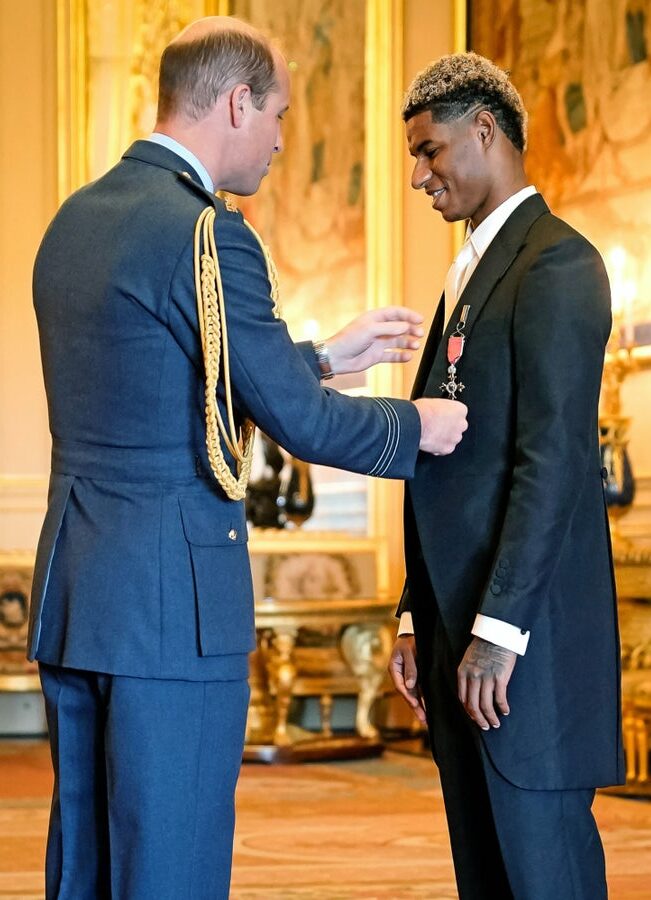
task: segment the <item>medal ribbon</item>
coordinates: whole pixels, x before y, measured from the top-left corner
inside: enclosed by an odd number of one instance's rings
[[[462,309],[461,317],[453,334],[448,338],[447,353],[447,360],[450,365],[456,366],[463,354],[465,345],[465,337],[463,333],[467,320],[470,309],[470,305],[465,305]]]

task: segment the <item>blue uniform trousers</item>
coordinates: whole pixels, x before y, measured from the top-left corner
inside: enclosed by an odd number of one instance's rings
[[[226,900],[229,890],[234,820],[234,792],[241,761],[249,691],[246,680],[202,682],[160,680],[107,675],[40,664],[40,670],[49,726],[55,781],[47,850],[46,875],[46,900]]]

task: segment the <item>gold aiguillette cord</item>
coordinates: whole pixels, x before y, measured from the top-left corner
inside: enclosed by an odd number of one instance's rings
[[[205,408],[207,453],[212,472],[229,499],[242,500],[245,496],[251,470],[255,430],[255,425],[249,420],[245,420],[238,438],[233,410],[225,300],[214,233],[215,209],[207,206],[197,220],[194,235],[194,269],[196,298],[205,372]],[[278,316],[278,282],[276,269],[268,251],[253,228],[245,222],[260,245],[265,261],[270,284],[274,315]],[[217,391],[222,357],[223,361],[223,379],[228,429],[224,422],[217,402]],[[237,464],[237,478],[226,463],[222,446],[222,441]]]

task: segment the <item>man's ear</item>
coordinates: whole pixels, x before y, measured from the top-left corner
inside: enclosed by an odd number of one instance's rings
[[[476,131],[478,138],[485,148],[490,147],[494,141],[496,137],[498,125],[493,114],[490,110],[484,109],[478,112],[475,119]]]
[[[251,93],[250,86],[246,84],[238,84],[231,90],[229,98],[229,109],[232,123],[235,128],[241,127],[251,105]]]

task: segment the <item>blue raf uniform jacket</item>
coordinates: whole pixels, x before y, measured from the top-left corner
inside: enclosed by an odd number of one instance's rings
[[[237,212],[228,211],[173,152],[151,142],[136,142],[111,172],[74,194],[61,208],[44,237],[35,265],[34,291],[53,445],[49,503],[36,557],[28,657],[55,665],[133,676],[199,680],[246,677],[248,652],[254,647],[254,615],[244,505],[227,498],[210,472],[205,449],[203,365],[197,318],[193,269],[193,233],[198,214],[209,204],[216,207],[215,231],[226,300],[231,370],[236,415],[250,418],[295,457],[377,476],[409,478],[414,472],[421,429],[416,408],[405,401],[348,397],[320,386],[312,345],[293,344],[282,321],[274,318],[266,266],[261,249]]]

